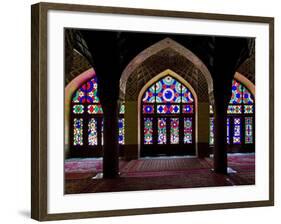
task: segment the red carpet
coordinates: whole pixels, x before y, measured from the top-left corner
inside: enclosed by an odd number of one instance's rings
[[[97,192],[143,190],[180,188],[238,185],[247,185],[255,183],[255,154],[245,155],[228,155],[228,166],[237,172],[226,176],[217,174],[211,171],[213,164],[212,158],[206,158],[202,159],[194,158],[170,158],[148,159],[143,159],[127,161],[120,160],[119,165],[120,177],[112,180],[100,179],[91,179],[98,173],[102,172],[102,160],[92,159],[70,159],[65,162],[65,193],[78,193]]]

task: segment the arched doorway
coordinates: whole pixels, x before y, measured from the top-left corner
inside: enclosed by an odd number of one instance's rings
[[[226,136],[228,152],[237,152],[241,153],[246,152],[255,152],[255,85],[243,75],[239,73],[236,73],[232,82],[232,95],[228,105],[227,112],[227,136]],[[214,143],[214,112],[211,106],[210,108],[210,137],[209,141],[211,147]]]
[[[139,96],[140,106],[139,110],[140,116],[140,124],[141,144],[140,157],[151,156],[168,156],[191,155],[196,155],[196,110],[197,98],[194,90],[185,80],[170,70],[166,70],[155,77],[144,86]]]

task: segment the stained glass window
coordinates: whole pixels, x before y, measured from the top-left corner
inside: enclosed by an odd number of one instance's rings
[[[184,120],[184,143],[187,144],[191,144],[192,142],[192,118],[190,117],[185,117]]]
[[[73,105],[73,113],[76,114],[83,114],[84,112],[84,105],[79,104],[77,105]]]
[[[253,142],[253,117],[245,117],[245,143],[248,144],[252,144]]]
[[[118,124],[119,132],[118,140],[119,144],[124,144],[125,138],[124,140],[125,134],[125,130],[124,125],[125,127],[125,122],[124,118],[119,118]]]
[[[95,104],[93,105],[88,105],[88,113],[91,114],[103,114],[102,106],[99,104]]]
[[[242,84],[236,80],[233,80],[232,85],[232,94],[227,110],[227,144],[237,144],[235,145],[243,144],[254,144],[254,127],[253,129],[254,121],[254,97],[246,87]],[[214,136],[214,130],[211,126],[211,121],[210,124],[210,138],[209,141],[210,145],[214,144],[213,140],[211,136]],[[210,105],[210,115],[213,116],[213,111]]]
[[[170,125],[171,131],[170,140],[171,144],[178,144],[179,142],[179,118],[171,118],[170,121]]]
[[[96,118],[92,118],[89,120],[88,127],[88,141],[89,145],[94,146],[92,145],[97,145],[98,143],[98,139],[97,135],[98,137],[97,130],[97,120]]]
[[[144,144],[152,144],[153,142],[153,118],[144,118]]]
[[[180,113],[180,107],[179,105],[175,105],[171,104],[173,105],[167,104],[159,104],[161,105],[157,105],[157,113],[160,114],[175,114]]]
[[[143,105],[143,113],[146,114],[154,114],[154,105]]]
[[[184,86],[182,86],[182,102],[185,103],[193,103],[194,101],[194,99],[191,92]]]
[[[83,144],[83,120],[81,117],[80,119],[74,118],[73,136],[73,143],[75,146],[78,145],[82,146]]]
[[[233,133],[233,144],[240,144],[241,142],[241,118],[234,118]]]
[[[241,110],[242,106],[240,105],[229,105],[227,111],[228,114],[241,114],[242,112],[242,108]]]
[[[209,142],[212,146],[214,143],[214,119],[212,116],[210,119],[210,125],[209,128],[210,126],[209,134],[210,132],[209,138]]]
[[[191,114],[194,112],[194,108],[193,105],[187,104],[183,105],[182,106],[182,113]]]
[[[158,144],[166,144],[167,140],[166,133],[166,118],[158,118]]]
[[[235,80],[233,80],[232,85],[232,94],[230,102],[230,104],[241,104],[242,102],[243,87],[240,83]]]

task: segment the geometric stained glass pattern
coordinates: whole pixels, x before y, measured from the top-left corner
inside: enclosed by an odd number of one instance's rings
[[[150,87],[144,94],[142,101],[148,103],[154,103],[155,101],[155,85],[154,85]]]
[[[243,88],[241,84],[235,80],[233,80],[232,85],[232,95],[231,99],[229,103],[232,104],[241,104],[242,102],[242,94]]]
[[[159,104],[161,105],[157,105],[157,113],[160,114],[176,114],[180,113],[180,107],[179,105],[163,104]]]
[[[170,139],[171,144],[178,144],[179,142],[179,118],[171,118],[170,123],[171,130]]]
[[[118,121],[118,125],[119,133],[118,140],[119,144],[124,144],[125,140],[125,123],[124,125],[125,121],[124,118],[120,118]]]
[[[212,116],[209,121],[210,123],[209,128],[210,126],[209,135],[209,144],[212,145],[214,144],[214,119]]]
[[[152,144],[153,142],[153,118],[144,118],[144,144]]]
[[[243,103],[246,104],[253,104],[253,102],[254,102],[252,98],[252,94],[244,87],[243,88]]]
[[[182,103],[193,103],[194,101],[192,94],[185,86],[182,86]]]
[[[99,103],[99,99],[97,95],[97,79],[95,75],[93,78],[84,84],[74,93],[72,101],[74,103]]]
[[[156,102],[159,103],[164,103],[168,102],[173,103],[177,103],[181,102],[181,83],[177,81],[173,78],[170,76],[166,76],[155,84],[155,88]]]
[[[254,109],[253,106],[254,105],[244,105],[244,114],[252,114]]]
[[[73,105],[73,113],[76,114],[83,114],[84,112],[84,105],[79,104],[77,105]]]
[[[233,144],[241,144],[241,118],[239,118],[235,117],[233,123],[234,123],[233,126]]]
[[[88,105],[88,113],[91,114],[103,114],[102,106],[99,104],[91,104],[93,105]]]
[[[167,143],[166,128],[166,118],[158,118],[158,144],[165,144]]]
[[[88,141],[89,145],[94,146],[92,145],[97,145],[98,143],[98,139],[97,124],[97,120],[96,118],[92,118],[89,120],[88,127]]]
[[[153,105],[146,104],[148,105],[143,105],[143,114],[153,114],[154,112],[154,105],[152,104]]]
[[[83,120],[82,118],[76,119],[78,118],[74,118],[73,129],[73,143],[74,145],[78,145],[82,146],[83,144]]]
[[[193,105],[187,104],[183,105],[182,106],[182,113],[188,114],[192,114],[194,112],[193,109]]]
[[[253,117],[245,117],[245,144],[252,144],[253,142]]]
[[[242,106],[240,105],[229,105],[227,111],[228,114],[241,114],[242,112],[242,108],[241,110]]]
[[[185,117],[184,120],[184,144],[192,144],[192,118],[190,117]]]

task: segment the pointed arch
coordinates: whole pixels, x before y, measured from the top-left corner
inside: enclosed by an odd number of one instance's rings
[[[142,138],[142,134],[143,130],[142,130],[141,126],[142,119],[141,121],[142,115],[142,101],[144,93],[154,84],[158,81],[167,76],[171,76],[173,78],[178,81],[190,91],[194,99],[194,117],[195,119],[194,124],[195,128],[194,137],[195,155],[197,156],[198,154],[198,150],[197,146],[198,138],[198,98],[196,93],[193,87],[186,80],[176,73],[170,69],[167,69],[155,76],[143,86],[138,95],[138,146],[138,157],[142,156],[141,155]]]
[[[143,63],[150,57],[165,49],[170,48],[172,49],[190,61],[204,76],[207,82],[208,86],[208,92],[212,94],[213,90],[213,82],[211,74],[205,64],[192,52],[188,49],[181,45],[175,41],[169,38],[166,38],[162,40],[147,48],[140,53],[134,58],[131,61],[126,67],[122,73],[120,80],[120,98],[124,97],[126,92],[126,84],[128,79],[133,72]]]

